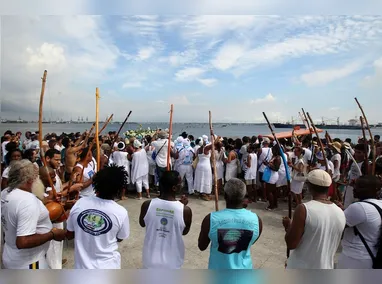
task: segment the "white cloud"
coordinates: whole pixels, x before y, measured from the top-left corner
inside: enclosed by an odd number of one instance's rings
[[[373,65],[374,69],[374,74],[372,75],[366,76],[363,80],[361,84],[365,87],[369,87],[367,88],[373,87],[377,87],[382,86],[382,57],[374,61]]]
[[[332,107],[328,109],[331,111],[336,111],[340,110],[340,107]]]
[[[167,100],[169,104],[174,104],[174,107],[175,109],[176,105],[190,105],[190,101],[188,99],[185,95],[178,95],[180,96],[175,96],[169,97],[169,99]]]
[[[210,79],[198,79],[199,82],[208,87],[210,87],[214,86],[217,82],[217,80],[212,78],[208,78]]]
[[[276,101],[276,99],[270,92],[269,94],[262,98],[258,98],[250,101],[251,104],[269,103]]]
[[[155,54],[156,50],[152,47],[144,47],[146,48],[142,48],[138,51],[137,58],[139,60],[146,60],[150,58]]]
[[[301,75],[300,80],[309,86],[316,86],[325,85],[332,82],[349,76],[357,72],[363,67],[363,63],[359,62],[353,62],[346,65],[342,67],[332,68],[315,71]]]
[[[177,72],[175,75],[176,80],[181,81],[192,81],[197,79],[206,72],[206,70],[202,68],[194,67],[188,67],[190,68],[185,68]]]
[[[65,56],[63,47],[53,44],[47,43],[43,43],[40,47],[35,49],[28,47],[26,50],[29,55],[29,58],[26,64],[31,68],[50,69],[52,66],[56,72],[61,70],[67,66],[67,61]]]
[[[140,88],[142,86],[141,82],[126,82],[128,83],[124,83],[122,86],[122,88]]]
[[[246,50],[246,48],[243,44],[235,43],[227,43],[221,47],[216,56],[211,62],[213,66],[217,69],[224,71],[231,68],[236,65],[236,61],[237,62],[239,58],[243,56]]]

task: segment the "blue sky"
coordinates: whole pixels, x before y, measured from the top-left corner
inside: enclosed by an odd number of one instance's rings
[[[131,109],[135,121],[167,121],[170,104],[174,104],[174,122],[207,122],[209,109],[213,112],[214,121],[262,122],[262,110],[273,120],[285,121],[297,116],[302,106],[316,119],[320,121],[322,116],[329,120],[334,120],[339,116],[343,122],[360,115],[353,99],[356,95],[364,106],[371,122],[380,122],[379,110],[382,100],[380,93],[382,78],[382,16],[247,16],[243,15],[201,16],[151,16],[42,16],[38,17],[2,16],[2,117],[32,119],[37,119],[38,100],[43,70],[48,69],[48,80],[44,110],[47,117],[70,119],[80,116],[94,118],[95,88],[99,87],[101,92],[100,113],[102,118],[113,113],[116,120],[122,120]]]

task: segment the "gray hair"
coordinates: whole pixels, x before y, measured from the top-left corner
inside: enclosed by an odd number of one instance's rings
[[[22,185],[27,183],[29,181],[37,179],[38,175],[38,170],[33,163],[26,159],[24,159],[20,161],[15,161],[11,164],[9,173],[8,182],[8,186],[11,190],[16,188]]]
[[[226,193],[227,200],[235,204],[240,204],[238,203],[242,202],[245,197],[246,193],[246,186],[244,182],[237,178],[232,178],[225,184],[224,189],[225,195]]]

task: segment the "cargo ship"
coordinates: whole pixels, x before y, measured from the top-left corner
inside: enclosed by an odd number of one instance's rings
[[[326,124],[323,120],[322,123],[315,124],[316,127],[322,129],[329,129],[348,130],[360,130],[362,129],[361,125],[358,124],[358,120],[354,119],[350,119],[348,124],[340,124],[338,119],[336,124]],[[276,128],[288,129],[292,128],[292,129],[296,126],[302,127],[300,128],[306,127],[305,124],[294,124],[292,120],[292,123],[273,123],[273,126]]]

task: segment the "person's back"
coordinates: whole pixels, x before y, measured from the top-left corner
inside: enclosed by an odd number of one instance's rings
[[[184,262],[185,248],[183,240],[183,233],[186,226],[184,219],[184,210],[185,206],[179,201],[172,201],[156,198],[151,200],[146,214],[144,218],[144,222],[146,227],[146,232],[143,250],[143,268],[148,269],[180,269]]]
[[[251,247],[258,238],[260,233],[259,220],[258,216],[254,213],[243,208],[241,209],[226,209],[210,213],[210,226],[209,237],[211,241],[209,264],[208,269],[252,269],[253,267],[250,250]]]
[[[112,200],[97,198],[99,197],[86,197],[77,201],[71,211],[67,226],[68,230],[75,233],[75,269],[117,269],[121,268],[121,257],[118,251],[117,239],[121,240],[129,238],[129,223],[127,210]]]
[[[334,269],[334,256],[339,245],[346,222],[343,211],[336,205],[332,203],[330,204],[323,203],[315,200],[313,200],[303,204],[306,210],[306,214],[304,232],[300,242],[297,248],[291,251],[287,264],[287,269]]]

